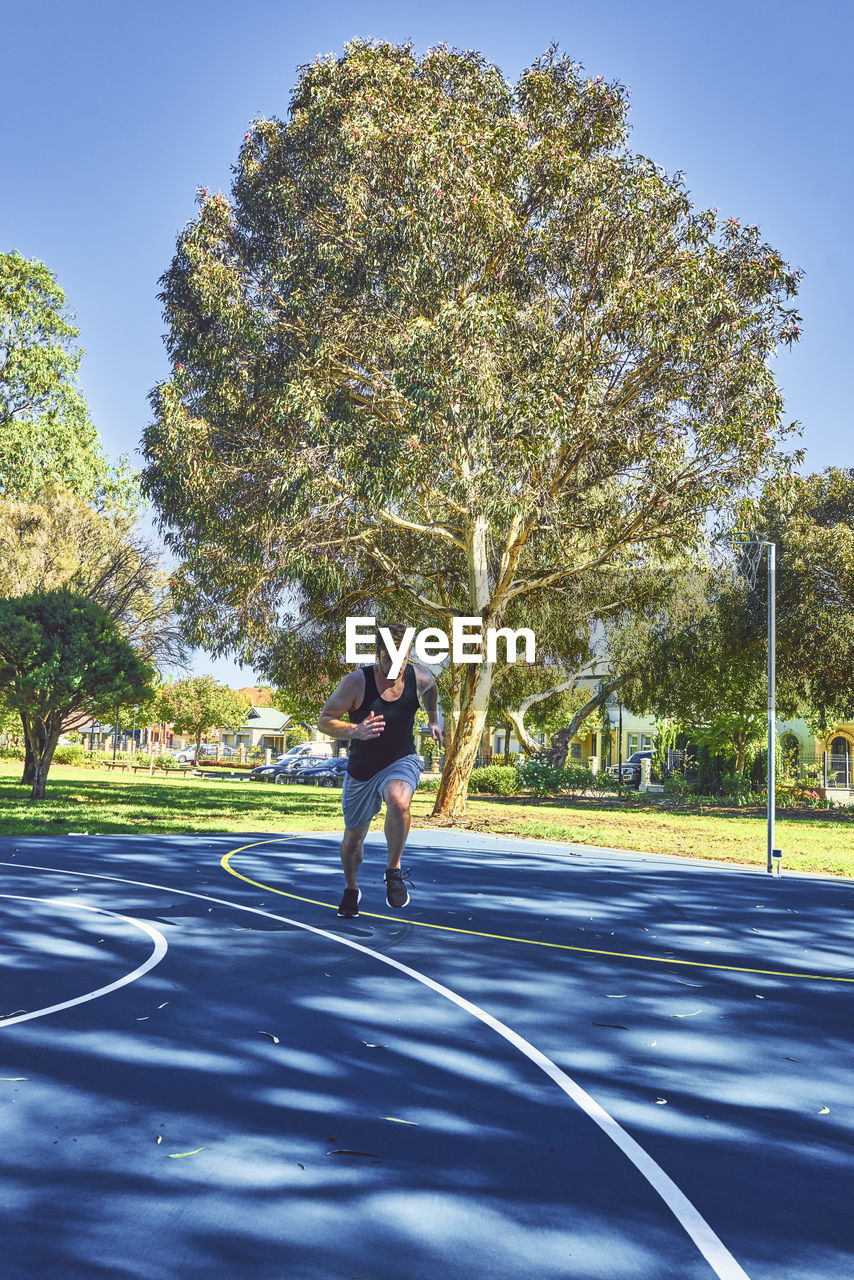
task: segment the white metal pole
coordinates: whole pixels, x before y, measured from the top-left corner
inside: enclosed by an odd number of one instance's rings
[[[767,545],[768,559],[767,609],[768,627],[768,695],[767,730],[767,872],[773,873],[775,844],[775,788],[776,732],[775,659],[776,624],[775,609],[776,575],[775,552],[775,544],[770,541]]]

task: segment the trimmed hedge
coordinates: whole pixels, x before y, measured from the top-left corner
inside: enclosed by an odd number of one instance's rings
[[[558,767],[550,764],[546,759],[535,757],[515,767],[519,786],[541,797],[563,794],[577,795],[588,791],[601,792],[618,790],[618,784],[615,778],[602,771],[595,773],[583,766],[577,765]]]
[[[519,791],[519,781],[516,768],[509,766],[492,765],[473,769],[469,782],[469,791],[478,794],[512,795]]]

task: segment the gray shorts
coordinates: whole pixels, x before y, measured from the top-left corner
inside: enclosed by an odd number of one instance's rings
[[[383,806],[383,789],[389,781],[400,780],[410,785],[414,794],[423,768],[418,754],[410,754],[395,761],[366,781],[359,781],[345,773],[342,795],[342,805],[345,827],[349,829],[369,824]]]

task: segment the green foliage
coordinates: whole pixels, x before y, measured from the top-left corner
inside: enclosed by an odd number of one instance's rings
[[[776,607],[778,619],[776,650],[776,688],[778,715],[804,715],[818,734],[850,717],[854,696],[854,477],[844,470],[830,468],[818,475],[777,477],[765,487],[759,499],[744,506],[740,523],[776,545]],[[662,617],[655,623],[616,642],[624,662],[634,646],[639,674],[625,692],[635,710],[673,716],[688,727],[710,762],[722,755],[736,773],[750,772],[766,739],[767,554],[765,550],[754,577],[739,561],[696,578],[693,593],[686,591],[682,618]],[[715,776],[705,777],[706,765],[701,754],[697,762],[703,776],[698,784],[704,793],[718,789]]]
[[[549,763],[543,757],[527,760],[515,766],[520,787],[531,792],[537,796],[544,796],[557,794],[561,788],[564,775],[564,770]]]
[[[41,798],[56,744],[63,729],[72,728],[87,714],[99,718],[124,703],[152,696],[152,669],[144,664],[120,633],[115,621],[106,610],[91,601],[63,589],[0,600],[0,684],[7,705],[19,712],[33,762],[33,798]]]
[[[747,517],[776,545],[777,573],[777,614],[782,623],[777,630],[777,669],[778,705],[784,715],[803,714],[820,736],[834,724],[849,720],[854,702],[854,475],[846,468],[828,468],[819,474],[783,476],[767,486]],[[753,594],[754,644],[760,664],[764,642],[763,609],[765,594],[765,573],[760,571]]]
[[[833,801],[822,798],[821,791],[816,787],[807,787],[800,785],[776,787],[775,796],[778,808],[833,808]]]
[[[437,774],[422,773],[418,785],[418,789],[427,792],[434,792],[438,791],[441,780],[441,776]]]
[[[762,798],[762,793],[754,789],[754,785],[751,779],[736,772],[723,772],[721,779],[721,794],[725,797],[734,800],[739,804],[747,804],[758,803]]]
[[[699,794],[710,795],[718,793],[721,787],[721,779],[723,768],[723,762],[721,757],[712,753],[706,743],[700,742],[697,751],[697,779],[696,788]]]
[[[309,741],[310,735],[308,731],[301,725],[296,725],[287,730],[285,741],[286,748],[290,748]]]
[[[88,754],[81,745],[58,745],[55,750],[53,756],[53,764],[65,765],[82,766]]]
[[[160,568],[158,551],[137,531],[133,515],[117,508],[97,509],[72,492],[47,486],[40,497],[22,501],[0,498],[0,596],[16,596],[65,588],[102,606],[114,617],[121,631],[142,658],[158,668],[182,663],[186,651],[177,629],[166,575]]]
[[[15,253],[0,253],[0,496],[30,498],[56,483],[86,498],[132,505],[135,482],[125,462],[113,473],[102,456],[97,435],[76,382],[81,355],[74,342],[79,333],[69,319],[64,295],[48,267]]]
[[[618,782],[603,771],[594,772],[584,766],[574,765],[559,767],[552,764],[544,757],[537,757],[516,766],[519,786],[539,796],[558,795],[564,793],[577,795],[590,791],[597,793],[619,790]]]
[[[10,760],[23,762],[25,758],[25,745],[22,743],[18,745],[4,745],[0,746],[0,760]]]
[[[243,725],[246,715],[245,705],[230,688],[208,676],[201,676],[165,684],[159,691],[159,720],[171,723],[178,733],[191,735],[198,748],[203,736],[215,728],[221,731],[235,731]]]
[[[620,791],[621,787],[616,778],[604,769],[600,769],[593,773],[590,771],[585,771],[591,774],[587,788],[600,795],[606,792],[611,792]],[[564,772],[570,773],[569,768]]]
[[[22,726],[19,713],[7,703],[4,697],[2,689],[0,689],[0,743],[12,737],[20,737],[22,733]]]
[[[676,769],[663,781],[664,793],[667,797],[682,799],[699,791],[699,785],[694,783],[689,780],[685,771],[681,769]]]
[[[636,712],[666,718],[689,728],[692,739],[712,756],[723,755],[734,771],[741,774],[752,761],[765,736],[767,697],[764,668],[756,648],[751,596],[746,584],[726,571],[707,569],[696,574],[674,614],[660,615],[614,639],[620,662],[632,665],[635,673],[624,689],[626,700]]]
[[[274,648],[283,604],[310,602],[316,615],[363,612],[368,601],[448,632],[455,613],[502,624],[537,608],[559,628],[568,601],[581,591],[595,619],[615,607],[633,568],[699,543],[709,510],[725,509],[773,464],[783,405],[768,362],[778,344],[798,337],[797,316],[789,305],[799,279],[754,227],[692,208],[683,181],[627,148],[627,90],[589,75],[553,48],[523,73],[515,87],[478,53],[354,41],[340,58],[322,58],[301,70],[287,120],[257,119],[243,140],[231,195],[202,193],[199,214],[180,236],[174,261],[162,280],[172,375],[151,394],[155,420],[146,433],[144,490],[160,511],[171,547],[184,558],[173,579],[188,635],[193,641],[249,658]],[[472,763],[487,711],[491,670],[485,665],[451,673],[452,755]]]
[[[476,768],[471,773],[469,785],[470,791],[477,793],[488,793],[500,795],[513,795],[519,790],[519,780],[516,767],[494,765]]]
[[[664,721],[656,724],[653,740],[653,752],[651,762],[652,774],[663,781],[667,775],[669,753],[675,749],[678,735],[678,727],[674,722]]]

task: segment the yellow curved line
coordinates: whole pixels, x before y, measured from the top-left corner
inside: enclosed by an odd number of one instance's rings
[[[798,979],[854,984],[854,978],[805,973],[797,971],[777,971],[746,967],[613,951],[552,942],[508,935],[502,935],[408,919],[404,922],[412,926],[446,932],[580,953],[671,965]],[[335,905],[282,890],[250,878],[235,870],[229,863],[233,855],[258,846],[295,840],[316,834],[309,832],[252,842],[225,853],[219,864],[230,874],[257,888],[294,900],[334,910]],[[358,916],[401,923],[401,917],[361,911]]]

